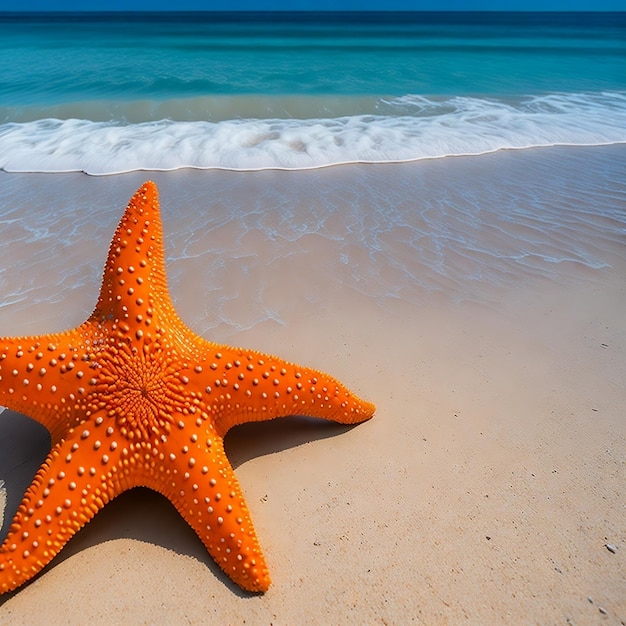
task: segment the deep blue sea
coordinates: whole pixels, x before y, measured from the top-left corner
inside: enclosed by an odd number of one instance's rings
[[[269,168],[300,169],[355,162],[395,162],[552,145],[600,145],[626,142],[626,14],[440,13],[381,14],[303,13],[85,14],[0,14],[0,168],[8,172],[83,171],[92,174],[186,168],[264,169]]]

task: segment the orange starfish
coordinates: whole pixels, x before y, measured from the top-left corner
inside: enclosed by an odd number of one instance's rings
[[[0,404],[33,417],[51,432],[52,449],[27,491],[0,550],[0,593],[12,590],[36,575],[83,525],[118,494],[137,486],[146,486],[166,496],[199,536],[215,561],[232,580],[246,590],[262,592],[269,588],[270,578],[240,486],[224,452],[223,437],[236,424],[298,414],[353,424],[372,417],[375,407],[353,395],[343,385],[326,374],[257,352],[215,344],[198,337],[182,323],[173,307],[167,287],[158,196],[155,184],[149,181],[134,194],[115,232],[106,262],[100,296],[93,314],[77,328],[58,334],[0,339]]]

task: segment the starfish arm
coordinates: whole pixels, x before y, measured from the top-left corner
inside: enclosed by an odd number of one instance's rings
[[[48,335],[10,338],[0,338],[0,404],[31,417],[43,425],[51,432],[53,443],[57,442],[62,434],[77,423],[83,409],[85,389],[91,376],[88,352],[85,341],[90,329],[86,324],[71,331]]]
[[[144,478],[144,485],[161,493],[171,501],[182,516],[194,530],[220,568],[236,583],[244,589],[254,592],[264,592],[269,588],[271,580],[241,488],[224,451],[222,439],[215,432],[210,423],[199,420],[194,424],[188,415],[174,416],[178,426],[173,427],[167,438],[167,447],[171,452],[154,465],[152,473]]]
[[[35,477],[20,505],[7,535],[0,549],[0,593],[10,591],[32,578],[48,564],[76,532],[91,519],[108,502],[128,486],[129,464],[124,462],[129,450],[118,445],[102,421],[96,418],[87,421],[75,430],[70,430],[67,438],[54,446]]]
[[[214,420],[219,433],[223,436],[231,427],[245,422],[269,420],[290,415],[306,415],[346,424],[355,424],[370,419],[374,413],[376,406],[359,398],[332,376],[310,368],[302,367],[271,355],[207,343],[208,351],[199,368],[203,374],[205,401]]]
[[[131,198],[113,236],[105,264],[99,298],[89,321],[99,324],[112,324],[113,328],[133,336],[154,335],[155,329],[172,328],[182,328],[183,326],[173,305],[168,291],[165,264],[162,226],[157,187],[149,180]]]

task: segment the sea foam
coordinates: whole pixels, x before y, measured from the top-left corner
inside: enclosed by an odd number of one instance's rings
[[[139,123],[91,121],[84,119],[42,119],[21,123],[7,123],[0,126],[0,169],[9,172],[84,172],[95,176],[142,170],[165,171],[185,168],[243,170],[283,169],[289,170],[308,169],[347,163],[391,163],[455,156],[484,154],[501,150],[562,145],[604,145],[626,142],[626,92],[586,94],[555,94],[531,96],[513,101],[472,97],[429,98],[414,95],[378,100],[377,110],[381,113],[307,119],[235,119],[219,121],[178,121],[170,119]]]

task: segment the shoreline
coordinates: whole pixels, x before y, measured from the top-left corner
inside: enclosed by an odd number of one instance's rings
[[[161,189],[170,286],[180,314],[195,331],[208,338],[267,351],[331,373],[379,408],[371,421],[350,429],[294,418],[244,426],[230,432],[225,445],[249,504],[274,583],[265,596],[247,596],[227,583],[192,532],[165,500],[144,490],[126,493],[96,516],[34,582],[0,599],[0,619],[20,624],[44,613],[50,623],[176,621],[234,623],[402,623],[411,618],[418,623],[548,623],[625,621],[626,536],[623,523],[626,375],[624,217],[619,215],[625,187],[616,177],[621,149],[587,149],[587,155],[560,148],[547,155],[512,156],[497,170],[494,158],[472,157],[459,162],[344,169],[295,180],[294,176],[188,173],[154,176]],[[1,254],[5,292],[28,301],[0,309],[3,329],[48,333],[59,318],[66,326],[81,323],[93,304],[110,231],[141,174],[120,176],[118,185],[80,175],[0,175],[5,202],[27,204],[34,212],[27,219],[17,206],[3,225],[24,247],[18,259],[15,242]],[[13,497],[37,465],[33,450],[43,453],[40,433],[24,434],[30,420],[0,414],[0,441],[16,454],[11,460],[0,453],[0,473]],[[448,247],[440,258],[407,245],[409,227],[425,232],[422,247],[436,235]],[[402,207],[409,222],[385,231],[391,207]],[[202,208],[182,217],[180,209],[210,195],[211,221]],[[78,220],[45,218],[68,199]],[[522,241],[529,251],[543,250],[546,258],[512,258],[511,253]],[[418,222],[410,222],[413,206],[427,205]],[[545,166],[560,164],[580,168],[559,174]],[[91,216],[80,209],[95,199],[101,206]],[[608,199],[601,216],[592,209],[600,196]],[[525,199],[532,198],[538,211],[523,213]],[[7,441],[13,432],[25,437],[21,445]],[[614,192],[598,195],[612,180]],[[528,181],[528,192],[511,180]],[[432,260],[444,259],[438,275]],[[226,219],[238,202],[244,207]],[[595,188],[587,182],[602,174]],[[463,213],[463,202],[476,211]],[[538,225],[538,214],[551,217]]]
[[[545,150],[556,148],[574,149],[622,147],[626,146],[626,141],[603,141],[596,143],[551,143],[526,146],[511,146],[501,147],[474,152],[449,153],[431,156],[420,156],[411,158],[376,160],[354,160],[330,162],[317,165],[288,167],[275,165],[254,167],[234,167],[214,165],[206,166],[183,165],[167,168],[138,168],[100,173],[79,169],[57,170],[15,170],[0,168],[0,174],[28,175],[33,174],[62,175],[67,174],[79,174],[96,178],[143,174],[149,177],[153,173],[157,175],[181,172],[186,173],[201,172],[246,173],[281,172],[287,173],[312,172],[320,170],[353,166],[393,166],[452,159],[460,159],[496,155],[500,153]],[[159,121],[176,124],[185,122],[166,120]],[[150,125],[155,122],[139,122],[138,124]],[[306,123],[319,120],[304,120]],[[228,118],[220,121],[233,121]],[[266,121],[262,119],[253,121]],[[267,121],[277,121],[271,119]],[[102,122],[92,122],[97,124]]]

